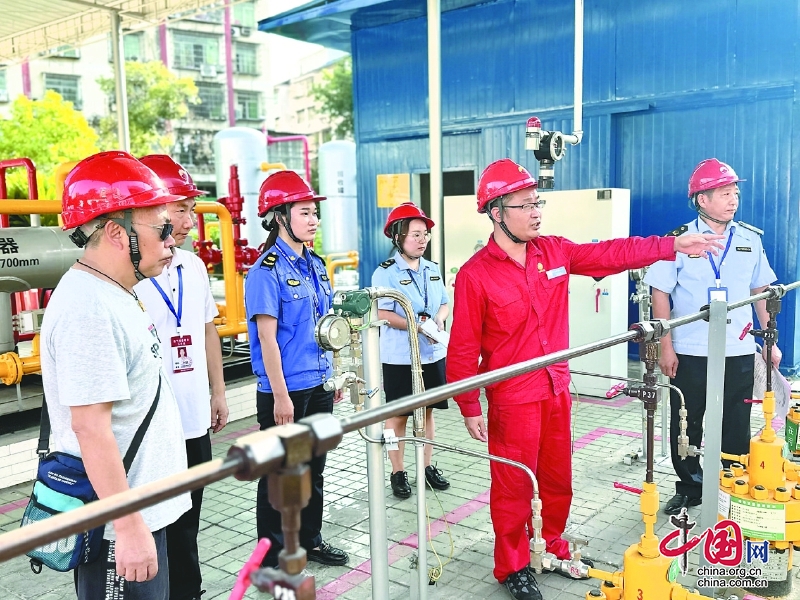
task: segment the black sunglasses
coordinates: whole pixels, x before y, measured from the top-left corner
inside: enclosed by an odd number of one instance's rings
[[[165,223],[157,225],[152,224],[138,223],[133,223],[131,224],[145,226],[160,230],[159,233],[159,237],[161,241],[165,241],[172,233],[174,228],[172,223]]]

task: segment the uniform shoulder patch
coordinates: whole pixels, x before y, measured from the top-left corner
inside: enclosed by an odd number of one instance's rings
[[[754,232],[760,236],[764,234],[764,231],[754,226],[742,221],[737,221],[737,224],[744,228]]]
[[[386,269],[392,265],[396,262],[394,258],[392,258],[380,263],[380,265],[379,266],[385,269]]]
[[[677,237],[688,231],[688,225],[683,225],[665,234],[664,237]]]
[[[262,261],[260,266],[265,267],[269,269],[273,269],[277,260],[277,253],[273,252],[269,252]]]

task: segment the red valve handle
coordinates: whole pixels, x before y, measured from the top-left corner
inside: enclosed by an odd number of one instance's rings
[[[262,561],[266,555],[271,545],[270,539],[262,538],[258,542],[250,558],[241,569],[237,577],[236,583],[228,600],[243,600],[245,593],[251,582],[250,577],[251,573],[259,569]]]
[[[758,404],[763,403],[763,400],[757,399],[746,399],[745,398],[744,403],[753,404]]]
[[[740,336],[739,335],[739,340],[744,340],[748,333],[752,327],[752,323],[748,323],[743,330]]]
[[[642,494],[644,490],[627,485],[615,481],[613,484],[614,488],[620,489],[637,494]]]
[[[618,383],[611,387],[606,393],[606,397],[610,399],[622,393],[626,385],[625,383]]]

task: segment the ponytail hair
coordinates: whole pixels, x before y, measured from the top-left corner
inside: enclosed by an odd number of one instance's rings
[[[276,214],[279,212],[285,215],[286,211],[285,206],[277,206],[275,210],[268,214],[266,218],[262,220],[262,227],[269,232],[264,247],[265,251],[275,245],[280,233]]]

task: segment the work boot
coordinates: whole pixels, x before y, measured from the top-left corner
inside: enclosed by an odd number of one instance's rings
[[[394,496],[402,499],[406,499],[410,497],[412,492],[408,479],[407,471],[400,471],[391,474],[390,478],[392,490]]]
[[[434,465],[430,465],[425,468],[425,479],[430,487],[435,490],[447,490],[450,486],[449,481],[444,478],[440,470]]]
[[[543,600],[543,596],[540,592],[532,571],[526,566],[526,567],[508,576],[504,584],[506,588],[515,600]]]

